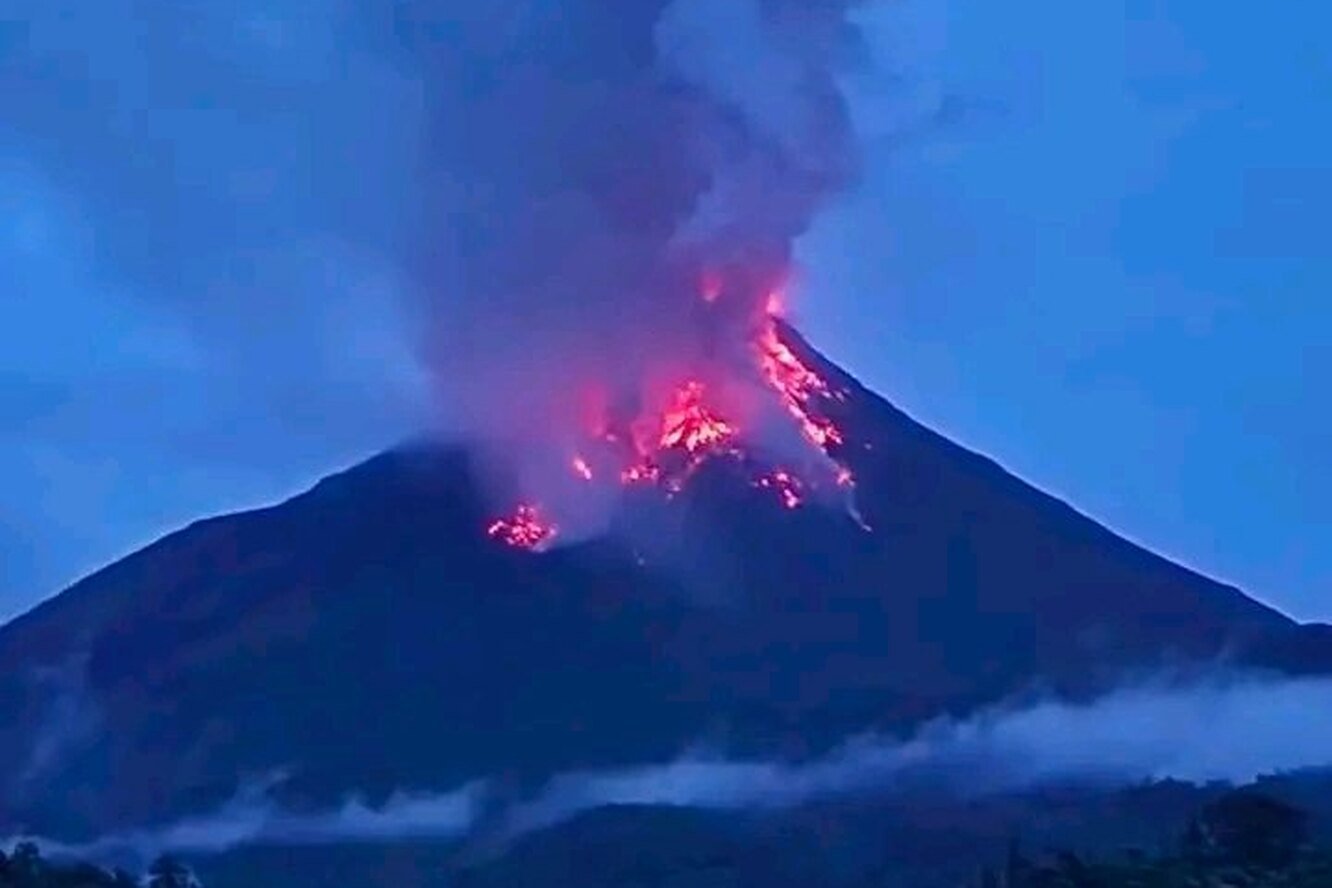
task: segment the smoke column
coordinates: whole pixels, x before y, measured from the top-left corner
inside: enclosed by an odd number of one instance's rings
[[[395,20],[396,50],[422,72],[428,110],[419,177],[425,204],[414,270],[423,290],[427,351],[451,419],[490,436],[519,439],[555,435],[584,418],[589,397],[615,398],[715,346],[697,331],[699,280],[712,269],[724,274],[728,311],[745,318],[787,270],[793,243],[826,200],[854,177],[855,144],[835,75],[855,54],[857,34],[847,17],[849,3],[808,0],[493,0],[477,4],[400,2]]]

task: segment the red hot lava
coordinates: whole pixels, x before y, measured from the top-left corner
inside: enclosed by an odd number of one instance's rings
[[[617,422],[603,416],[589,435],[589,449],[571,458],[572,473],[586,483],[603,477],[618,478],[623,485],[658,485],[670,496],[679,492],[701,465],[715,457],[735,458],[747,466],[755,466],[754,487],[774,491],[785,508],[794,509],[804,504],[808,482],[788,470],[766,466],[742,445],[742,430],[731,417],[718,410],[709,388],[697,378],[688,378],[673,389],[660,407]],[[780,407],[794,422],[801,435],[830,462],[830,479],[839,487],[852,488],[855,480],[849,468],[834,455],[845,443],[845,435],[821,409],[846,398],[845,390],[835,389],[782,341],[777,320],[783,310],[784,295],[775,289],[766,298],[758,324],[748,346],[753,365],[751,380],[774,393]],[[495,521],[488,529],[489,535],[517,547],[535,549],[550,542],[557,528],[545,521],[535,505],[522,505],[514,516]],[[701,282],[700,297],[706,304],[714,303],[727,292],[721,274],[708,271]]]
[[[618,433],[612,428],[603,429],[598,435],[604,443],[616,446],[627,452],[628,463],[620,469],[619,476],[623,485],[662,484],[671,493],[677,492],[693,471],[711,456],[735,451],[733,442],[739,432],[736,426],[722,416],[708,401],[708,390],[703,383],[691,379],[674,390],[659,415],[645,414],[634,420],[627,435]]]
[[[662,429],[658,444],[661,449],[682,447],[691,454],[714,449],[735,435],[735,427],[715,414],[705,402],[705,387],[697,381],[689,381],[677,390],[662,417]]]
[[[559,530],[556,526],[544,521],[537,506],[529,504],[521,504],[517,508],[513,516],[496,520],[487,528],[487,535],[517,548],[535,549],[553,539]]]
[[[784,470],[777,470],[767,474],[759,476],[754,483],[756,487],[775,490],[786,509],[796,509],[803,503],[802,484],[799,478]]]
[[[831,393],[825,380],[803,363],[780,339],[775,322],[769,319],[761,331],[755,344],[760,369],[768,385],[778,393],[785,409],[796,421],[805,437],[818,448],[826,452],[830,446],[844,444],[844,438],[840,430],[828,419],[812,414],[809,403],[816,397],[844,399],[844,393]]]

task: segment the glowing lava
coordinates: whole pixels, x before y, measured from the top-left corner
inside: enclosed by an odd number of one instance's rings
[[[706,403],[704,385],[691,380],[676,390],[671,403],[663,414],[659,446],[663,449],[681,447],[691,454],[706,450],[714,449],[735,435],[736,430],[730,423],[716,415]]]
[[[844,444],[844,437],[839,429],[828,419],[812,412],[811,403],[816,397],[843,400],[845,396],[842,392],[833,393],[824,379],[807,366],[780,339],[775,321],[769,318],[759,335],[756,344],[760,370],[770,387],[777,392],[785,409],[797,422],[805,438],[826,453],[831,446]]]
[[[802,484],[799,478],[784,470],[777,470],[759,477],[753,482],[756,487],[775,490],[786,509],[796,509],[803,503]]]
[[[620,471],[620,481],[626,485],[661,484],[670,493],[677,493],[690,475],[711,456],[734,451],[732,444],[739,432],[735,425],[721,416],[708,402],[707,387],[692,379],[674,389],[660,415],[646,414],[633,421],[629,435],[618,434],[611,428],[598,433],[602,441],[628,451],[629,464]]]
[[[782,411],[794,421],[801,436],[827,460],[824,473],[812,480],[765,462],[761,453],[752,451],[734,417],[718,407],[716,392],[701,380],[723,367],[728,374],[735,364],[711,363],[693,369],[661,397],[651,399],[654,405],[626,417],[607,410],[595,420],[583,448],[570,458],[569,466],[576,477],[588,483],[618,480],[624,486],[652,486],[670,498],[682,491],[698,469],[713,458],[732,459],[744,467],[754,488],[773,491],[785,509],[796,509],[805,503],[808,493],[826,482],[848,490],[856,485],[851,469],[837,458],[847,439],[827,413],[828,409],[847,399],[847,391],[831,385],[782,340],[780,321],[786,299],[780,289],[772,289],[759,309],[760,315],[747,344],[751,365],[738,381],[761,391],[771,391]],[[551,542],[558,529],[544,519],[536,505],[520,505],[513,516],[494,521],[487,530],[490,536],[515,547],[537,549]],[[720,271],[704,270],[698,289],[704,302],[715,302],[729,291]],[[847,504],[852,515],[859,519],[854,503]]]
[[[558,527],[543,520],[537,506],[529,504],[518,505],[514,515],[494,521],[487,529],[487,535],[517,548],[535,549],[553,539],[558,531]]]

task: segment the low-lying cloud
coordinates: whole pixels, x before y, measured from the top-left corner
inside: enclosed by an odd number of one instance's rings
[[[668,805],[720,809],[782,809],[830,796],[890,792],[899,785],[927,780],[960,794],[1018,791],[1060,781],[1081,781],[1112,785],[1167,778],[1198,782],[1219,781],[1244,783],[1266,774],[1332,765],[1332,679],[1276,681],[1253,678],[1182,687],[1148,686],[1124,689],[1087,705],[1050,701],[1019,709],[997,709],[967,720],[932,723],[906,741],[867,736],[853,739],[829,756],[807,763],[739,762],[705,754],[690,755],[668,764],[565,775],[555,778],[539,798],[514,810],[512,822],[519,831],[553,823],[590,808],[618,804]]]
[[[170,826],[111,835],[79,847],[44,841],[53,850],[93,857],[130,853],[143,857],[166,851],[209,855],[242,846],[376,842],[395,840],[465,838],[483,822],[513,836],[552,825],[592,809],[610,805],[660,805],[736,811],[779,811],[829,797],[887,794],[925,782],[961,796],[1019,791],[1068,780],[1108,787],[1156,779],[1245,783],[1261,775],[1332,766],[1332,679],[1282,680],[1249,677],[1185,686],[1147,685],[1124,689],[1086,705],[1049,701],[1021,708],[999,708],[962,721],[938,721],[906,740],[873,736],[856,737],[826,756],[809,762],[739,761],[706,750],[693,751],[672,762],[558,775],[530,798],[510,805],[496,819],[497,797],[483,780],[446,793],[401,793],[375,808],[355,799],[330,812],[298,814],[280,808],[262,787],[253,787],[214,814],[184,820]]]
[[[82,858],[100,859],[130,855],[143,860],[162,853],[205,855],[224,852],[238,847],[370,843],[393,840],[449,838],[466,834],[475,821],[483,796],[480,785],[469,785],[449,793],[415,794],[399,792],[381,806],[372,806],[355,797],[332,811],[301,814],[281,809],[270,797],[271,781],[247,786],[232,800],[213,813],[186,818],[168,826],[113,833],[85,843],[70,843],[47,839],[36,840],[48,852]]]

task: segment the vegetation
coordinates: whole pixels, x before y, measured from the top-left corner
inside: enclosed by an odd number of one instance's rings
[[[1332,888],[1332,855],[1309,847],[1307,817],[1303,811],[1251,790],[1239,790],[1216,799],[1190,821],[1174,852],[1154,857],[1132,852],[1119,860],[1088,862],[1071,853],[1060,853],[1040,863],[1027,860],[1014,845],[1001,872],[988,871],[981,876],[981,888]]]
[[[897,846],[882,834],[864,847],[838,840],[830,854],[804,852],[827,850],[817,835],[804,842],[809,823],[782,833],[778,844],[734,826],[730,818],[697,818],[682,810],[610,809],[531,840],[499,857],[479,859],[459,869],[429,855],[416,859],[411,848],[381,851],[333,847],[305,848],[306,858],[287,854],[237,858],[229,870],[210,860],[209,882],[242,888],[279,883],[296,888],[401,888],[404,884],[458,888],[573,888],[638,886],[642,888],[776,888],[817,885],[832,888],[1028,888],[1332,888],[1332,852],[1314,848],[1310,818],[1300,809],[1252,787],[1210,795],[1207,801],[1179,809],[1171,822],[1183,828],[1161,853],[1126,852],[1108,859],[1067,852],[1028,857],[1014,842],[1001,864],[978,875],[967,862],[944,873],[936,867],[911,873],[888,858],[872,863],[874,854]],[[172,858],[160,858],[140,877],[87,865],[46,860],[34,845],[22,844],[9,855],[0,853],[0,888],[201,888],[191,870]],[[1001,844],[972,860],[1004,857]],[[964,841],[965,830],[959,826],[949,842]]]
[[[163,857],[154,862],[142,879],[120,870],[107,870],[85,863],[61,863],[44,858],[35,844],[22,842],[9,855],[0,850],[0,888],[142,888],[202,888],[191,871],[181,863],[169,857]]]

